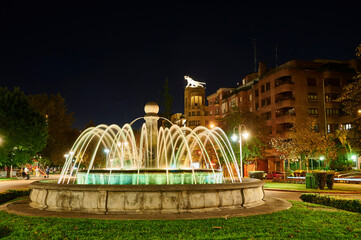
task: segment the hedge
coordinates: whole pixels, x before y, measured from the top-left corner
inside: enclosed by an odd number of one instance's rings
[[[264,172],[265,171],[249,171],[249,176],[250,178],[254,178],[258,179],[263,180]]]
[[[30,193],[30,189],[20,189],[16,190],[9,190],[0,193],[0,204],[7,202],[16,198],[24,196],[28,196]]]
[[[345,210],[353,212],[361,213],[361,200],[355,199],[348,199],[335,196],[324,195],[309,193],[305,193],[300,196],[300,199],[304,201],[304,202],[308,202],[323,205],[330,206],[336,208]]]

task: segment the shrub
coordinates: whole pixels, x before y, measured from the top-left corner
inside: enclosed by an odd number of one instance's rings
[[[18,190],[9,190],[0,193],[0,204],[3,203],[7,202],[13,199],[23,196],[28,196],[30,193],[30,189],[20,189]]]
[[[250,178],[254,178],[258,179],[263,180],[264,172],[265,171],[251,171],[249,172],[249,176]]]
[[[327,174],[326,179],[327,188],[330,190],[334,189],[333,188],[334,182],[334,174]]]
[[[348,199],[342,198],[335,196],[324,195],[316,194],[305,193],[300,196],[300,199],[304,201],[304,202],[308,202],[323,205],[334,207],[336,208],[354,212],[361,213],[361,200],[355,199]]]
[[[322,190],[323,190],[326,185],[326,174],[327,176],[326,172],[315,172],[317,173],[313,173],[315,179],[315,183],[317,187],[318,188]]]

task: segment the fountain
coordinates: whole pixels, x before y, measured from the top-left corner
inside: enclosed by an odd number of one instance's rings
[[[145,105],[145,117],[137,118],[133,122],[122,127],[115,125],[101,125],[86,129],[75,142],[67,157],[59,179],[57,183],[43,182],[36,182],[31,184],[32,191],[30,197],[31,201],[30,205],[35,208],[53,211],[72,211],[103,214],[115,213],[120,214],[146,213],[174,213],[211,211],[225,209],[239,209],[258,206],[264,203],[263,181],[253,179],[241,179],[238,164],[230,143],[225,133],[219,128],[208,129],[202,126],[192,129],[170,123],[170,127],[158,127],[158,115],[159,108],[156,103],[150,102]],[[139,133],[131,129],[134,122],[145,120]]]

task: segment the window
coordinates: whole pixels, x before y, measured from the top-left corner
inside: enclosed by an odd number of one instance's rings
[[[209,105],[212,105],[212,100],[210,100],[209,103]]]
[[[257,90],[259,89],[255,90],[255,97],[258,97],[259,95],[259,91]]]
[[[339,96],[339,94],[337,93],[326,93],[325,96],[325,100],[328,102],[332,102],[336,101]]]
[[[352,127],[353,126],[349,123],[345,123],[347,124],[343,124],[342,127],[342,128],[346,130],[350,130]]]
[[[327,108],[326,111],[326,115],[329,116],[335,116],[339,115],[340,112],[338,108]]]
[[[195,111],[192,111],[192,116],[195,116]]]
[[[284,84],[293,84],[292,79],[292,77],[290,76],[285,76],[281,77],[275,80],[274,86],[276,87]]]
[[[197,111],[197,116],[200,116],[200,111]]]
[[[325,78],[324,81],[325,86],[334,86],[339,87],[340,85],[340,79],[338,78]]]
[[[318,108],[309,108],[308,111],[309,111],[309,115],[314,116],[314,115],[318,115]]]
[[[261,85],[261,93],[265,92],[265,85]]]
[[[313,129],[314,131],[319,132],[319,124],[316,124]]]
[[[317,101],[318,100],[317,97],[317,93],[308,93],[308,101]]]
[[[266,84],[266,91],[270,90],[270,82],[269,82],[267,83]]]
[[[277,109],[275,112],[275,114],[276,118],[288,115],[295,115],[295,111],[294,108],[287,107],[285,108]]]
[[[226,103],[222,103],[222,112],[223,114],[226,113],[226,109],[227,111],[226,107]]]
[[[242,103],[242,95],[239,99],[240,103]]]
[[[328,124],[327,127],[327,132],[329,133],[334,132],[339,129],[339,125],[337,124]]]
[[[266,106],[271,104],[271,99],[272,98],[268,97],[261,100],[261,104],[262,108],[264,106]]]
[[[249,95],[249,100],[252,101],[252,94]]]
[[[316,78],[309,78],[311,77],[307,78],[307,85],[310,86],[317,86]]]
[[[218,115],[219,113],[219,108],[216,108],[215,110],[215,114]]]
[[[259,103],[257,103],[259,102],[255,103],[255,109],[256,111],[259,110]]]
[[[265,120],[270,120],[272,117],[271,112],[267,112],[262,115]]]
[[[209,111],[209,113],[211,116],[213,112],[211,111],[213,110]]]

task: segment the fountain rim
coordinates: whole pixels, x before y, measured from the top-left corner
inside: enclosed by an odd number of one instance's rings
[[[256,188],[264,185],[265,183],[258,179],[245,178],[240,182],[229,183],[209,184],[187,184],[157,185],[110,185],[88,184],[59,184],[55,182],[49,182],[49,180],[43,180],[34,182],[28,185],[30,189],[37,188],[51,190],[64,190],[75,191],[79,190],[92,191],[96,190],[97,191],[118,191],[116,192],[130,191],[128,192],[135,191],[155,192],[164,191],[199,191],[206,190],[204,191],[213,190],[231,190],[249,188]]]
[[[175,169],[171,168],[165,169],[167,168],[148,168],[132,169],[114,169],[108,168],[110,169],[96,169],[90,170],[89,173],[104,173],[108,174],[119,173],[132,173],[137,174],[138,172],[141,173],[161,173],[166,174],[167,172],[172,173],[184,173],[203,172],[207,172],[211,173],[215,172],[219,173],[223,171],[219,169],[194,169],[188,168],[190,169],[182,168],[177,168]],[[87,173],[88,171],[89,170],[79,170],[78,173]]]

